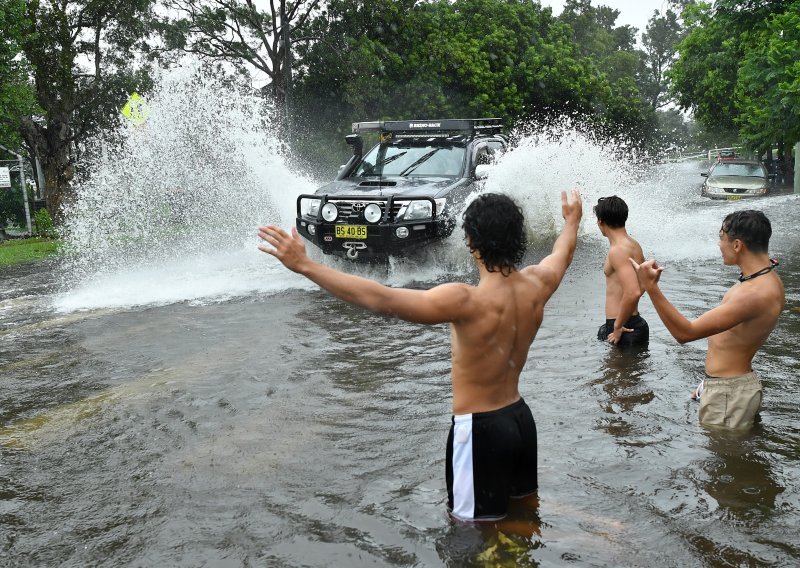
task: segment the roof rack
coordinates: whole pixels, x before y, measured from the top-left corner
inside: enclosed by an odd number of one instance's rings
[[[479,118],[477,119],[446,119],[424,120],[386,121],[357,122],[352,124],[352,133],[359,133],[371,131],[390,134],[395,138],[424,136],[431,137],[444,137],[456,134],[496,134],[501,132],[502,126],[502,118]]]

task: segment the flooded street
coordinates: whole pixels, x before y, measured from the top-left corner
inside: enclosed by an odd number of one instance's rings
[[[447,519],[444,452],[450,413],[448,327],[414,325],[370,314],[333,299],[255,250],[255,237],[223,257],[188,260],[160,273],[133,270],[65,288],[55,263],[2,268],[0,289],[0,564],[12,566],[515,566],[791,566],[800,563],[800,427],[796,416],[800,395],[800,294],[800,198],[790,194],[773,195],[756,202],[714,203],[700,198],[698,164],[661,165],[624,188],[584,180],[585,218],[574,263],[549,305],[519,385],[539,427],[539,509],[519,517],[527,536],[455,524]],[[649,351],[625,356],[594,338],[603,319],[604,281],[601,269],[607,244],[595,227],[590,204],[615,191],[630,204],[629,232],[666,267],[661,288],[680,310],[693,318],[718,303],[739,272],[722,264],[716,244],[720,221],[730,210],[761,207],[773,223],[772,255],[780,259],[788,306],[754,365],[764,380],[763,422],[747,434],[717,433],[700,428],[689,392],[702,376],[705,341],[681,346],[670,337],[646,296],[639,307],[652,328]],[[380,269],[349,268],[391,284],[426,288],[451,279],[477,280],[456,233],[438,263],[432,259]],[[550,204],[526,202],[525,214],[534,224],[541,209],[554,208],[562,180],[556,178],[531,196],[553,198]],[[535,263],[551,246],[546,233],[527,258]],[[524,202],[525,185],[504,188]],[[509,158],[506,169],[527,175]],[[493,179],[502,186],[502,167]]]

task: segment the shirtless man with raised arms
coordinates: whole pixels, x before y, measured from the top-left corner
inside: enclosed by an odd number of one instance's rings
[[[372,311],[423,324],[450,323],[452,355],[453,417],[447,444],[446,476],[449,514],[460,520],[499,520],[506,515],[510,498],[530,496],[538,490],[536,427],[529,408],[518,392],[518,381],[530,347],[541,324],[545,304],[558,287],[573,257],[582,210],[580,196],[574,190],[570,199],[562,192],[562,213],[566,223],[550,254],[537,265],[516,269],[527,247],[522,210],[509,197],[498,194],[482,194],[471,203],[462,217],[467,243],[481,276],[477,287],[462,283],[448,283],[426,290],[391,288],[371,280],[338,271],[308,259],[301,237],[293,229],[291,235],[272,225],[259,228],[259,237],[272,246],[260,245],[259,249],[273,256],[294,272],[304,275],[336,297]]]
[[[649,328],[647,322],[639,315],[638,304],[641,294],[635,271],[631,266],[629,258],[639,263],[645,261],[642,249],[638,242],[628,234],[625,226],[628,216],[628,207],[622,199],[615,195],[600,198],[594,208],[598,226],[602,234],[608,239],[610,246],[603,268],[606,279],[606,291],[605,306],[606,322],[598,329],[598,338],[620,347],[645,346],[649,343]]]
[[[768,257],[768,245],[772,232],[770,222],[761,211],[745,210],[732,213],[725,217],[719,232],[719,243],[724,265],[737,265],[741,272],[739,279],[725,294],[720,305],[691,321],[684,317],[665,297],[657,285],[663,268],[652,260],[640,264],[630,260],[636,270],[641,291],[648,293],[659,316],[671,334],[681,343],[708,337],[708,348],[705,365],[706,377],[692,395],[700,400],[699,419],[701,423],[736,428],[752,426],[761,404],[762,388],[758,375],[752,370],[752,360],[775,326],[785,304],[784,286],[780,278],[773,270],[778,263]]]

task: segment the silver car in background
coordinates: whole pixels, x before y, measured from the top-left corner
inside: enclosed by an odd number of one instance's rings
[[[712,165],[708,172],[700,174],[707,178],[702,185],[701,195],[714,199],[739,200],[739,199],[763,196],[768,194],[771,182],[774,176],[768,174],[765,168],[760,162],[744,160],[721,160]]]

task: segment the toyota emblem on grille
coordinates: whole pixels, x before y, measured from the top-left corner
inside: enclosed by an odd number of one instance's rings
[[[357,212],[361,212],[365,207],[365,204],[362,202],[354,202],[352,206],[352,210]]]

